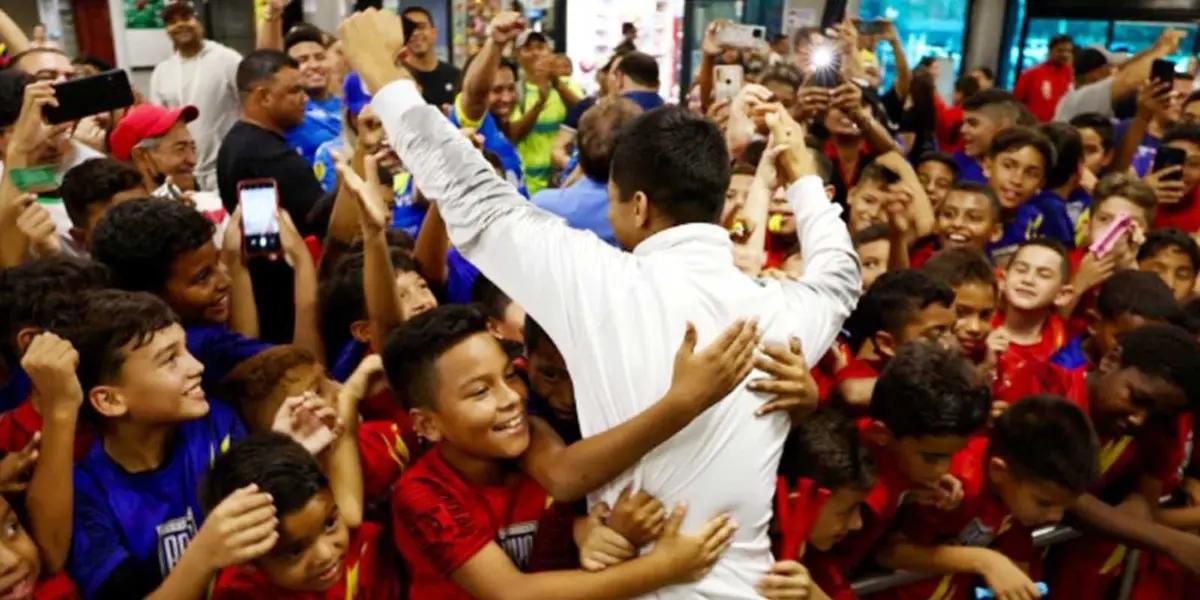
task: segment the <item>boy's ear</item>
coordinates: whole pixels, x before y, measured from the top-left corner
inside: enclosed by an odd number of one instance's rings
[[[989,156],[983,156],[980,161],[981,168],[986,179],[990,182],[992,175],[992,158]]]
[[[1059,292],[1054,298],[1053,305],[1057,308],[1063,308],[1067,306],[1075,296],[1075,288],[1069,283],[1063,285]]]
[[[87,400],[99,415],[110,418],[118,418],[128,414],[128,408],[116,387],[100,385],[89,390],[87,394]]]
[[[16,337],[16,344],[19,356],[22,356],[34,339],[43,330],[33,327],[26,327],[18,330]]]
[[[648,197],[644,192],[639,190],[635,192],[630,201],[635,203],[634,207],[635,211],[636,225],[639,229],[650,229],[652,217],[651,210],[651,206]]]
[[[1100,315],[1097,309],[1093,306],[1086,309],[1085,314],[1087,323],[1086,326],[1086,331],[1089,338],[1095,337],[1097,330],[1097,323],[1099,323],[1101,319]]]
[[[863,433],[863,438],[870,443],[878,447],[883,447],[888,445],[895,439],[887,426],[881,422],[873,419]]]
[[[351,335],[356,341],[369,344],[371,340],[370,335],[370,324],[368,320],[364,319],[355,321],[350,324],[350,331]]]
[[[436,443],[441,441],[443,437],[435,416],[432,412],[425,409],[415,408],[409,410],[412,421],[414,430],[420,438],[427,440],[432,443]]]
[[[831,185],[825,185],[824,190],[828,200],[833,201],[836,195],[836,190],[835,186]]]
[[[1007,482],[1011,476],[1011,472],[1005,460],[998,457],[991,457],[988,462],[987,467],[989,480],[995,484],[1002,484]]]
[[[894,357],[897,346],[895,338],[888,332],[880,330],[873,337],[876,350],[879,354],[889,357]]]
[[[993,226],[990,238],[990,242],[993,243],[999,242],[1003,235],[1004,231],[1003,224],[998,220]]]

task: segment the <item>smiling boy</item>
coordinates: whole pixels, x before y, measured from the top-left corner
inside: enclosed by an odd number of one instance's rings
[[[990,185],[996,192],[1002,208],[1004,231],[1001,239],[993,244],[991,250],[994,261],[1002,265],[1021,242],[1038,237],[1051,237],[1072,248],[1074,244],[1074,227],[1064,205],[1059,201],[1038,195],[1055,163],[1055,150],[1047,137],[1035,129],[1017,127],[1000,131],[993,140],[984,164],[990,179]]]

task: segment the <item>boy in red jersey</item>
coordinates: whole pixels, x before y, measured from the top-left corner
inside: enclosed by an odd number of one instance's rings
[[[860,433],[876,464],[878,479],[865,500],[862,529],[848,536],[826,553],[816,553],[806,559],[813,570],[814,580],[827,593],[836,598],[854,597],[848,586],[859,568],[877,551],[905,499],[937,504],[947,507],[954,506],[961,497],[962,487],[951,473],[951,458],[966,446],[969,437],[986,423],[990,406],[988,386],[972,364],[958,351],[927,342],[913,342],[902,346],[880,376],[871,399],[870,416],[859,421]]]
[[[946,512],[925,506],[907,506],[900,519],[903,525],[879,555],[879,562],[887,567],[947,575],[884,592],[886,597],[907,599],[930,598],[959,599],[973,598],[974,580],[981,577],[997,598],[1022,598],[1041,597],[1034,582],[1041,572],[1039,557],[1033,547],[1032,533],[1035,528],[1060,522],[1067,508],[1094,482],[1098,473],[1098,443],[1085,414],[1075,405],[1056,396],[1035,396],[1022,400],[998,418],[988,436],[973,439],[966,450],[956,455],[953,470],[963,480],[964,498],[957,508]]]
[[[1005,310],[997,314],[993,327],[1007,337],[1009,345],[998,355],[994,388],[994,400],[1002,402],[1013,402],[1024,396],[1024,385],[1034,373],[1048,365],[1051,356],[1065,344],[1068,338],[1064,322],[1056,312],[1072,298],[1072,287],[1066,282],[1069,275],[1069,264],[1065,248],[1055,240],[1039,238],[1023,242],[1014,253],[1001,282],[1005,303]]]
[[[395,567],[395,560],[380,525],[348,518],[337,501],[329,480],[310,451],[285,435],[272,432],[254,433],[235,444],[215,462],[205,488],[205,502],[209,507],[251,485],[269,494],[276,512],[278,539],[269,552],[250,563],[225,568],[219,575],[211,596],[215,600],[266,598],[295,600],[386,600],[401,597],[402,589]]]
[[[954,332],[960,350],[977,365],[981,365],[989,379],[995,362],[995,346],[1004,342],[999,336],[992,336],[992,322],[996,313],[998,287],[994,271],[982,251],[965,248],[949,248],[936,253],[922,268],[923,272],[951,287],[954,292],[954,310],[956,318]]]

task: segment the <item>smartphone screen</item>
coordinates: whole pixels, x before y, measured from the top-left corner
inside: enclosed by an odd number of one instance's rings
[[[242,207],[242,222],[245,251],[249,254],[269,254],[281,251],[280,229],[277,215],[278,205],[278,193],[274,180],[247,181],[239,185],[239,202]]]

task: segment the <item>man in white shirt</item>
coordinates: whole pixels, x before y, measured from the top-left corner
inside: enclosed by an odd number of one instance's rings
[[[805,278],[796,282],[756,282],[735,267],[728,232],[716,225],[729,181],[729,156],[717,126],[674,106],[656,110],[637,118],[615,144],[610,185],[610,216],[618,242],[631,253],[611,247],[590,232],[575,230],[525,201],[437,111],[425,105],[410,75],[397,66],[396,17],[370,10],[348,18],[341,31],[347,58],[375,96],[372,103],[392,143],[424,194],[438,204],[452,241],[465,256],[536,320],[559,347],[573,378],[582,433],[589,437],[630,419],[669,388],[675,351],[689,321],[695,325],[703,342],[740,317],[757,318],[766,342],[779,343],[798,337],[811,365],[823,355],[856,303],[860,288],[859,268],[839,208],[829,202],[809,160],[789,192],[805,257]],[[768,532],[776,472],[790,423],[786,416],[754,417],[765,398],[739,388],[590,499],[612,503],[627,483],[643,488],[669,506],[686,501],[689,509],[684,530],[695,531],[708,519],[727,511],[740,526],[732,547],[701,582],[658,591],[657,598],[759,598],[754,586],[772,565]],[[518,19],[502,16],[493,36],[516,37],[522,26]]]
[[[163,20],[175,50],[172,56],[155,67],[150,82],[150,102],[168,108],[177,108],[190,105],[198,109],[199,117],[187,125],[195,141],[198,161],[195,172],[197,189],[216,190],[216,157],[222,140],[240,117],[241,106],[236,83],[237,68],[242,58],[238,52],[214,41],[204,39],[204,28],[198,19],[190,2],[184,0],[163,8]]]

